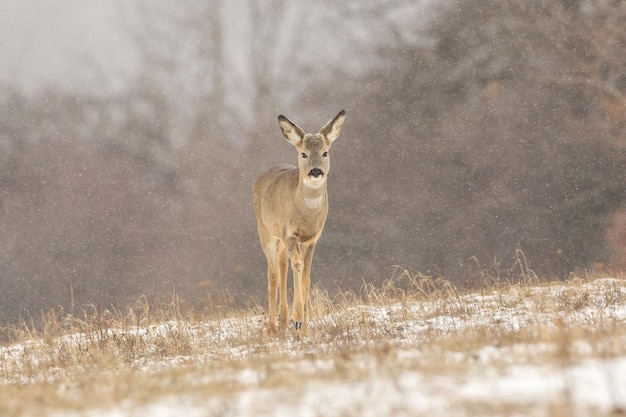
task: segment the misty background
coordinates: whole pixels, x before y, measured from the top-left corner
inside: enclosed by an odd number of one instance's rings
[[[570,273],[593,270],[619,271],[626,266],[626,1],[612,0],[449,0],[442,1],[362,0],[303,2],[285,0],[141,1],[5,0],[0,7],[0,317],[2,324],[58,307],[70,310],[94,305],[127,308],[143,295],[168,298],[174,293],[188,304],[202,307],[224,292],[239,300],[265,299],[266,265],[257,237],[250,190],[256,177],[276,163],[296,163],[296,153],[280,134],[275,118],[282,113],[308,131],[316,130],[343,108],[348,112],[342,135],[333,147],[329,185],[330,213],[313,262],[313,281],[335,290],[357,289],[364,283],[382,283],[398,266],[465,285],[481,285],[485,280],[512,279],[532,271],[540,276],[566,278]]]

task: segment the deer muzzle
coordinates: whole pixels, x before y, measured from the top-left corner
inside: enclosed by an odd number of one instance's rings
[[[309,171],[308,176],[314,178],[318,178],[323,177],[324,173],[321,169],[318,168],[314,168]]]

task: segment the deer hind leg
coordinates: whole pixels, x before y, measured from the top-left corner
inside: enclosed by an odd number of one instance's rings
[[[278,243],[273,241],[264,246],[268,267],[268,320],[267,324],[268,332],[272,335],[276,333],[276,314],[279,278],[279,268],[277,264],[277,259]]]
[[[304,263],[301,246],[295,237],[290,237],[288,243],[288,250],[291,267],[293,272],[294,286],[293,311],[293,319],[296,330],[300,330],[304,319],[304,305],[302,279],[302,275]]]
[[[269,334],[276,334],[276,306],[277,300],[278,280],[274,270],[273,266],[268,261],[268,319],[267,326]]]
[[[279,327],[282,332],[286,329],[289,315],[288,306],[287,287],[288,265],[289,259],[287,250],[283,244],[279,242],[277,258],[277,264],[279,275],[279,288],[280,298],[279,321]]]

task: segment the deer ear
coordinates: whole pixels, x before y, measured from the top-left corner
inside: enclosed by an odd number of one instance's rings
[[[338,114],[323,127],[322,128],[319,133],[323,135],[330,143],[334,142],[340,134],[343,124],[345,117],[345,111],[341,110]]]
[[[306,133],[298,126],[281,114],[278,118],[278,122],[282,132],[285,138],[291,143],[296,146],[300,144],[302,140]]]

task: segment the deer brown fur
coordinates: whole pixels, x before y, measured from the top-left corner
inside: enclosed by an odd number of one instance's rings
[[[276,333],[276,320],[277,298],[280,293],[279,328],[283,331],[287,326],[288,314],[287,289],[288,262],[290,262],[293,275],[294,289],[292,314],[295,328],[302,334],[306,334],[308,326],[307,307],[310,284],[311,265],[316,243],[322,232],[328,212],[327,177],[330,167],[329,149],[340,133],[345,117],[343,110],[315,134],[305,133],[302,129],[282,115],[278,117],[278,123],[285,138],[296,147],[298,154],[298,166],[286,165],[277,165],[260,176],[255,183],[253,193],[255,211],[260,241],[268,264],[268,287],[269,309],[267,326],[270,333]]]

